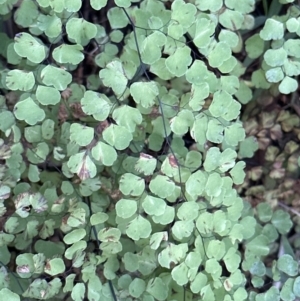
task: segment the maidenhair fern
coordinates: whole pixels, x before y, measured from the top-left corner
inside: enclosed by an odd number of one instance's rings
[[[253,29],[259,26],[255,0],[224,0],[169,1],[146,0],[140,2],[120,0],[114,2],[69,0],[5,0],[0,3],[1,24],[19,28],[13,37],[8,29],[0,33],[2,42],[1,50],[0,145],[0,224],[3,229],[0,233],[0,297],[12,300],[141,300],[145,301],[190,300],[292,300],[299,296],[298,263],[287,247],[284,256],[265,263],[265,258],[279,249],[275,242],[290,231],[292,224],[288,214],[282,210],[273,210],[267,202],[254,209],[235,190],[245,179],[245,162],[241,159],[251,157],[259,146],[251,135],[247,136],[241,118],[241,108],[263,89],[269,89],[273,94],[294,92],[297,88],[299,45],[298,33],[300,10],[292,1],[283,1],[284,15],[267,17],[258,32]],[[255,59],[259,63],[251,78],[246,70]],[[263,1],[265,10],[274,8]],[[283,285],[272,286],[273,281]]]

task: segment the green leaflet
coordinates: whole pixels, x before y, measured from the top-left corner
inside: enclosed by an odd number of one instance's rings
[[[97,33],[97,29],[96,25],[93,24],[88,22],[83,19],[77,18],[72,18],[67,22],[66,26],[66,30],[68,35],[68,37],[70,40],[75,42],[84,46],[87,45],[90,40],[95,37]]]
[[[19,56],[27,58],[30,61],[36,64],[38,64],[42,62],[46,57],[46,50],[44,45],[43,45],[32,36],[30,34],[26,33],[20,33],[15,37],[15,41],[14,48],[16,52]]]

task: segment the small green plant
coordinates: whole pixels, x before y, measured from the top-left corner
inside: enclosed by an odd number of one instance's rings
[[[241,109],[264,90],[273,95],[296,93],[298,70],[298,26],[299,8],[290,1],[275,1],[268,7],[267,2],[224,0],[168,1],[146,0],[140,2],[125,0],[108,1],[52,0],[1,0],[0,4],[1,24],[1,46],[0,147],[0,297],[12,300],[126,300],[159,301],[226,300],[293,300],[300,297],[298,263],[286,235],[293,225],[289,214],[280,209],[273,209],[267,201],[254,208],[243,198],[241,188],[246,176],[244,159],[252,157],[259,145],[241,117]],[[259,6],[264,8],[266,15],[260,19],[255,9]],[[279,238],[284,251],[279,259],[276,255]],[[249,75],[249,70],[255,62],[260,66]]]

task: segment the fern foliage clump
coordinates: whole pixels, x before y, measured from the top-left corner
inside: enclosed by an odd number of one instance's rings
[[[0,298],[12,300],[102,300],[113,301],[236,300],[293,300],[300,297],[298,263],[286,235],[293,225],[289,214],[265,199],[256,207],[242,197],[250,191],[246,185],[255,176],[245,169],[246,163],[262,145],[264,136],[256,136],[262,129],[255,123],[251,132],[251,119],[244,121],[241,114],[263,93],[277,97],[282,94],[296,93],[298,87],[299,63],[300,8],[291,1],[217,0],[176,1],[85,0],[1,0],[0,4],[1,24],[0,169]],[[273,136],[279,131],[275,124],[285,122],[295,129],[299,127],[299,119],[288,120],[281,115],[281,119],[272,118]],[[277,152],[268,144],[269,163],[277,160]],[[286,153],[298,159],[297,147],[292,143]],[[292,171],[294,178],[298,167],[296,161]],[[274,171],[270,179],[280,179]],[[282,256],[275,256],[279,249]]]

